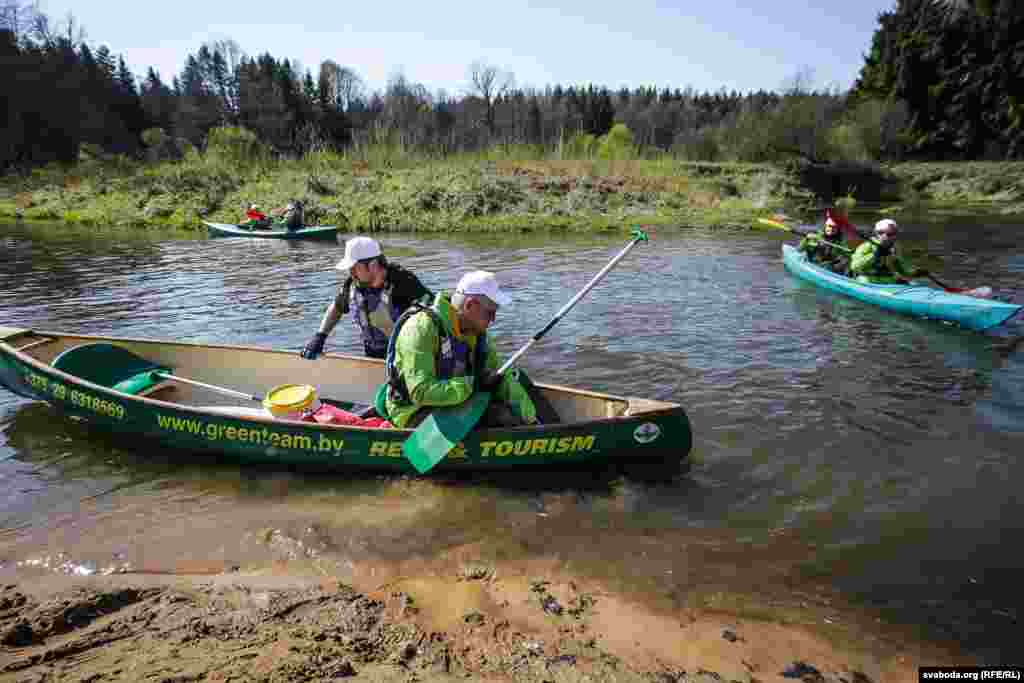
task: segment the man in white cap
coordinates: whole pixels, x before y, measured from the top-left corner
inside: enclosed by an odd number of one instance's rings
[[[877,284],[907,283],[911,278],[927,276],[929,271],[914,267],[901,258],[896,249],[898,226],[892,219],[882,219],[875,224],[874,239],[866,241],[859,246],[851,257],[850,270],[852,275],[862,282]]]
[[[453,293],[440,292],[430,308],[413,308],[399,320],[390,340],[387,360],[388,382],[386,400],[378,408],[396,427],[416,427],[434,408],[458,405],[470,398],[476,389],[491,392],[494,398],[482,422],[489,424],[520,425],[537,423],[536,407],[528,392],[529,380],[517,370],[498,376],[499,359],[487,332],[501,306],[509,304],[511,299],[500,287],[493,273],[479,270],[464,274]]]
[[[434,296],[414,274],[399,265],[388,262],[376,240],[361,236],[346,240],[344,257],[335,268],[347,274],[346,280],[324,314],[318,330],[300,354],[306,359],[315,359],[323,350],[326,339],[342,316],[351,311],[362,338],[366,356],[385,359],[389,338],[396,322],[413,303],[429,304]]]

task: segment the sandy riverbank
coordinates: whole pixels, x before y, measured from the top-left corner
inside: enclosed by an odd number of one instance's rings
[[[472,547],[446,554],[445,559],[357,565],[346,584],[328,576],[286,574],[284,567],[203,575],[133,574],[85,577],[43,575],[5,586],[0,593],[0,681],[309,681],[350,677],[373,681],[691,681],[818,681],[850,683],[916,681],[918,665],[977,663],[948,646],[915,642],[912,632],[798,593],[770,596],[727,596],[719,610],[700,607],[657,608],[594,581],[569,574],[555,562],[536,560],[493,564],[473,561]]]

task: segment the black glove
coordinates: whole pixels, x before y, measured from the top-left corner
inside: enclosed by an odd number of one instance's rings
[[[931,274],[930,273],[927,269],[918,269],[916,275],[916,277],[926,277]]]
[[[322,353],[327,336],[327,334],[317,331],[301,352],[301,356],[306,359],[312,360]]]
[[[485,371],[477,378],[476,385],[477,390],[492,393],[496,391],[500,387],[505,375],[494,372]]]

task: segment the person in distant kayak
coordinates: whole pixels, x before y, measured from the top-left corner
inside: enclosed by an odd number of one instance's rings
[[[487,331],[500,307],[510,303],[510,297],[502,291],[494,275],[486,271],[472,271],[462,277],[453,293],[439,292],[431,307],[413,306],[397,323],[390,339],[387,360],[386,400],[377,402],[376,410],[398,427],[416,427],[436,408],[460,405],[471,397],[476,390],[493,393],[493,398],[480,424],[488,426],[518,426],[538,423],[536,406],[530,394],[536,390],[523,373],[515,370],[498,376],[499,359]]]
[[[385,359],[389,337],[398,319],[415,302],[429,304],[433,297],[432,292],[411,272],[399,265],[388,262],[378,242],[368,237],[356,237],[346,241],[344,258],[335,267],[348,275],[335,299],[326,310],[318,330],[304,348],[301,355],[307,359],[314,359],[323,352],[325,341],[343,315],[353,311],[353,317],[363,340],[365,356]]]
[[[251,204],[246,212],[247,221],[241,226],[253,229],[268,227],[270,223],[270,218],[265,214],[260,211],[258,205],[254,204]]]
[[[906,284],[911,278],[927,276],[929,271],[919,268],[915,268],[904,260],[897,252],[896,245],[898,230],[896,222],[890,219],[884,219],[875,224],[874,240],[866,241],[857,248],[852,257],[850,266],[851,274],[862,282],[877,284]]]
[[[284,223],[288,231],[295,231],[304,228],[304,203],[296,199],[288,203],[283,214]]]
[[[843,237],[847,245],[856,246],[861,240],[868,239],[870,235],[862,233],[849,221],[847,209],[843,206],[838,205],[834,207],[829,207],[825,209],[825,222],[826,226],[830,221],[836,226]]]
[[[803,238],[798,246],[798,250],[805,253],[809,262],[819,265],[839,274],[846,274],[848,266],[848,251],[837,221],[830,217],[826,221],[825,226],[822,232],[810,233]]]

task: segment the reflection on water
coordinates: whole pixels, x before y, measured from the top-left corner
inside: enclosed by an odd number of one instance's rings
[[[522,361],[532,375],[550,382],[680,402],[686,406],[695,430],[694,468],[689,475],[655,485],[613,471],[453,476],[420,480],[247,467],[106,437],[43,406],[0,393],[1,560],[6,570],[28,560],[98,571],[127,564],[136,569],[206,571],[285,560],[342,576],[361,558],[401,559],[464,546],[498,559],[553,554],[575,568],[663,595],[683,595],[699,586],[826,584],[911,623],[921,623],[980,651],[1009,652],[1012,620],[1020,618],[1021,603],[1011,582],[1021,565],[1023,503],[1017,491],[1024,434],[1024,351],[1000,352],[995,343],[1024,333],[1019,320],[986,335],[900,316],[816,289],[783,271],[777,234],[664,231],[636,249]],[[339,283],[337,244],[165,237],[3,227],[5,265],[0,270],[0,325],[197,341],[222,341],[299,349],[315,326]],[[463,270],[480,267],[497,271],[515,298],[494,324],[498,348],[507,354],[525,342],[627,242],[625,236],[450,238],[387,237],[390,258],[411,268],[433,289],[451,287]],[[907,250],[939,255],[928,267],[950,283],[992,286],[1000,297],[1020,300],[1024,253],[1011,226],[907,225]],[[329,341],[329,349],[358,349],[355,327],[343,320]]]

